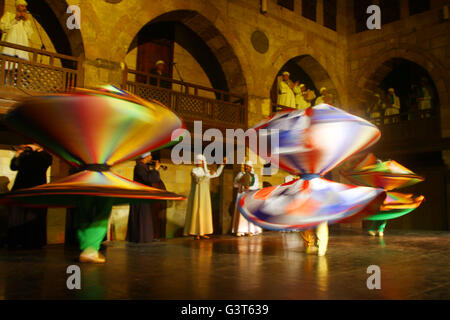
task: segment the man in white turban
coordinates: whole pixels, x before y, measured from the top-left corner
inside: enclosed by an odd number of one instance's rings
[[[233,217],[232,226],[232,233],[238,236],[242,236],[246,235],[250,236],[258,234],[262,232],[262,229],[245,219],[239,211],[237,207],[239,199],[244,193],[246,191],[251,190],[255,190],[259,189],[259,182],[258,175],[254,173],[253,164],[251,161],[246,161],[244,165],[244,170],[238,173],[234,180],[234,187],[238,189],[238,193],[236,199],[236,205]]]
[[[310,105],[311,104],[307,101],[305,99],[304,95],[307,90],[305,85],[299,83],[301,82],[297,81],[293,89],[295,96],[296,108],[300,110],[303,110],[309,107]]]
[[[320,90],[320,96],[316,99],[315,104],[315,105],[324,104],[322,103],[330,104],[332,103],[332,99],[330,94],[328,93],[327,88],[323,87]]]
[[[293,90],[292,91],[293,85],[292,81],[288,78],[290,77],[290,73],[286,71],[285,70],[282,74],[282,79],[278,84],[278,96],[277,103],[278,105],[285,106],[291,108],[295,108],[296,106],[295,96]]]
[[[194,236],[196,240],[209,238],[207,234],[213,234],[213,227],[211,201],[210,190],[210,179],[218,177],[221,175],[224,165],[222,164],[215,173],[210,173],[207,167],[206,158],[200,154],[196,156],[196,167],[191,170],[191,189],[188,202],[185,220],[184,235],[186,236],[190,235]],[[223,163],[226,164],[226,158],[224,158]]]
[[[15,4],[16,6],[16,13],[8,12],[5,13],[0,20],[0,28],[3,33],[2,37],[2,41],[24,46],[29,46],[29,40],[33,33],[31,18],[27,11],[27,2],[24,0],[16,0]],[[6,55],[17,57],[22,59],[29,60],[28,52],[7,47],[4,47],[1,52]]]
[[[172,77],[166,72],[166,64],[163,60],[159,60],[155,63],[155,67],[150,70],[150,73],[159,76],[167,78],[168,78]],[[150,84],[156,86],[163,87],[161,88],[171,89],[171,82],[161,79],[159,81],[159,86],[157,78],[150,77]]]

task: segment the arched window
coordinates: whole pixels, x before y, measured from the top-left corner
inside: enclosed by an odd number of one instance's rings
[[[354,0],[354,10],[355,26],[355,30],[358,34],[358,32],[362,32],[367,30],[367,20],[369,15],[367,13],[367,8],[371,5],[372,5],[373,0]]]
[[[294,11],[294,0],[277,0],[277,4],[283,7],[292,11]]]
[[[323,3],[324,22],[324,26],[336,31],[336,26],[337,6],[337,0],[324,0]]]
[[[315,0],[303,0],[302,3],[302,16],[313,21],[316,21],[316,13],[317,1]]]
[[[380,0],[381,18],[383,26],[384,25],[395,21],[400,19],[400,0]]]
[[[430,8],[430,1],[428,0],[409,0],[409,11],[410,15],[418,14],[429,10]]]

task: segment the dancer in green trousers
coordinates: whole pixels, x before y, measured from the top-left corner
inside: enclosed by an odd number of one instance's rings
[[[81,202],[77,209],[77,235],[79,240],[81,252],[79,260],[80,262],[101,263],[105,263],[106,261],[105,257],[99,252],[100,246],[106,235],[108,226],[108,222],[113,204],[113,198],[85,197]]]

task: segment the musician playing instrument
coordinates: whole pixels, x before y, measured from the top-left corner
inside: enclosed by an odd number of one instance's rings
[[[252,236],[261,233],[262,229],[248,221],[242,215],[237,208],[237,202],[242,194],[248,190],[255,190],[259,189],[259,182],[258,175],[254,173],[253,164],[251,161],[246,161],[244,165],[244,172],[239,172],[234,181],[234,187],[238,189],[235,212],[234,211],[232,226],[232,233],[239,237],[245,235]]]

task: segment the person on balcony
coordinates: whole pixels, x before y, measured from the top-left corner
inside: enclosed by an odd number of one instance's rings
[[[399,114],[400,114],[400,101],[399,97],[395,94],[395,90],[393,88],[389,88],[387,93],[387,97],[385,113],[384,115],[387,116],[384,121],[385,124],[396,123],[399,121],[398,117],[394,117]]]
[[[158,60],[155,64],[154,68],[150,70],[150,73],[159,76],[170,78],[170,75],[165,71],[166,67],[166,63],[162,60]],[[159,87],[169,89],[171,89],[171,82],[170,82],[166,80],[160,79],[159,83]],[[150,84],[154,86],[158,86],[158,79],[153,77],[150,77]]]
[[[296,81],[293,89],[295,96],[296,109],[303,110],[309,107],[310,105],[310,103],[305,100],[304,96],[304,92],[307,92],[306,87],[304,84],[300,84],[299,81]]]
[[[432,91],[430,87],[428,85],[428,79],[424,77],[421,80],[418,90],[417,98],[416,98],[418,110],[422,113],[420,117],[429,117],[430,115],[430,111],[432,108],[432,94],[431,96]]]
[[[213,233],[212,209],[211,205],[210,184],[210,179],[219,177],[223,171],[224,165],[222,164],[215,173],[210,173],[207,167],[206,159],[202,154],[196,155],[196,167],[192,169],[191,176],[191,189],[188,201],[185,220],[184,233],[185,236],[194,236],[196,240],[205,239],[210,239],[207,235]],[[226,157],[222,162],[226,163]]]
[[[8,12],[5,13],[0,20],[0,28],[3,33],[2,36],[2,41],[24,46],[29,46],[29,40],[33,34],[33,30],[31,22],[31,18],[27,10],[27,2],[24,0],[16,0],[15,4],[16,6],[16,13]],[[11,56],[26,60],[29,60],[28,52],[8,47],[2,47],[2,54]]]
[[[294,93],[292,89],[295,86],[289,78],[291,74],[285,70],[282,74],[282,80],[279,82],[278,87],[278,95],[277,104],[283,106],[291,108],[296,108],[296,101]]]
[[[322,103],[328,104],[332,104],[333,101],[332,96],[329,92],[328,94],[327,88],[323,87],[320,90],[320,96],[316,99],[315,104],[315,105],[324,104]]]
[[[369,118],[374,124],[378,126],[381,125],[381,120],[383,111],[385,107],[385,106],[382,102],[382,100],[380,94],[376,93],[375,95],[374,93],[374,101],[373,105],[368,108],[367,109],[367,114]]]

